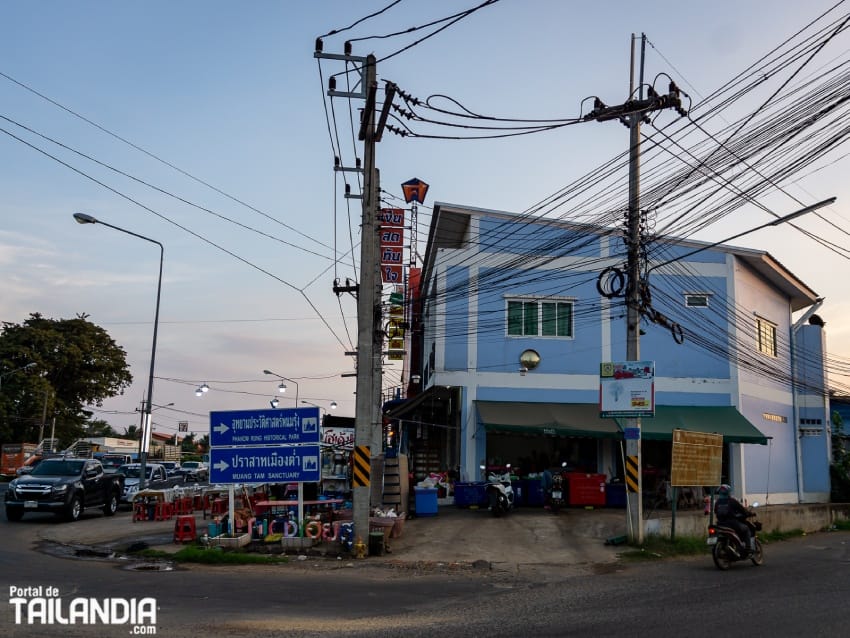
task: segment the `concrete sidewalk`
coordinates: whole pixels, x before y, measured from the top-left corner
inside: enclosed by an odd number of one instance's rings
[[[404,520],[401,537],[390,539],[388,553],[369,557],[368,562],[467,564],[483,561],[495,568],[513,570],[526,566],[584,566],[615,562],[622,547],[608,546],[604,540],[626,534],[626,515],[623,509],[563,509],[556,515],[539,508],[520,508],[498,519],[486,510],[463,509],[447,505],[439,507],[437,515]],[[178,551],[182,545],[173,542],[174,520],[133,522],[129,512],[120,512],[115,517],[105,517],[97,513],[87,513],[82,520],[72,523],[52,523],[39,526],[38,537],[43,540],[73,546],[120,548],[135,542],[143,542],[160,551]],[[314,545],[310,554],[323,554],[335,558],[340,552],[338,542]],[[197,536],[204,535],[211,520],[195,513]]]

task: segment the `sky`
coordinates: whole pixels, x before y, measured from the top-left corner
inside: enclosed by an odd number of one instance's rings
[[[327,409],[335,400],[339,416],[354,416],[354,367],[357,304],[350,294],[334,295],[332,281],[358,277],[360,200],[344,198],[341,175],[332,171],[335,153],[350,167],[363,145],[352,138],[350,115],[360,104],[325,99],[328,77],[344,70],[343,62],[314,58],[316,37],[343,29],[392,4],[384,13],[323,39],[325,53],[340,53],[350,37],[354,55],[376,54],[379,82],[390,80],[417,97],[445,94],[475,113],[537,119],[578,117],[590,107],[583,100],[594,95],[613,105],[628,98],[631,34],[647,34],[646,78],[666,73],[693,97],[706,96],[835,4],[830,1],[649,2],[636,11],[630,2],[585,3],[551,0],[503,0],[490,4],[409,49],[391,56],[430,31],[400,37],[353,40],[405,30],[474,7],[481,2],[414,0],[228,2],[209,0],[111,2],[79,0],[72,3],[10,0],[0,5],[0,190],[0,321],[19,323],[35,312],[58,320],[84,313],[125,348],[134,383],[123,395],[107,400],[94,412],[120,432],[140,422],[137,411],[148,384],[159,256],[157,246],[101,225],[77,225],[71,216],[78,211],[162,243],[165,249],[153,399],[156,409],[153,430],[173,434],[182,420],[197,434],[209,433],[209,411],[265,408],[275,395],[286,408],[306,400]],[[413,139],[386,133],[375,149],[387,201],[400,206],[401,183],[417,176],[431,185],[421,211],[417,252],[423,255],[431,205],[438,201],[520,213],[627,148],[629,132],[615,122],[590,122],[526,136],[475,140]],[[737,245],[766,250],[826,300],[822,309],[830,354],[850,359],[850,281],[845,258],[783,226],[736,240]],[[798,223],[847,247],[850,218],[846,150],[841,146],[786,184],[805,205],[834,196],[838,202],[823,211],[841,232],[807,216]],[[755,207],[745,207],[695,236],[704,241],[719,241],[771,219]],[[842,34],[821,51],[816,65],[848,58],[848,36]],[[802,207],[786,195],[772,193],[762,199],[773,210],[783,215]],[[387,362],[385,386],[399,385],[401,365]],[[287,393],[278,395],[279,379],[262,373],[266,368],[287,379]],[[211,389],[198,398],[194,390],[204,383]],[[833,20],[849,10],[839,2]]]

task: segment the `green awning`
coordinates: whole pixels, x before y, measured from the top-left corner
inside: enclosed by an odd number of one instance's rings
[[[517,403],[510,402],[476,401],[479,422],[487,431],[498,432],[623,439],[621,426],[625,423],[624,419],[600,418],[598,404]],[[641,421],[641,438],[647,440],[672,440],[673,429],[682,429],[698,432],[722,434],[725,442],[766,444],[768,439],[733,406],[656,406],[655,417],[644,417]]]
[[[672,440],[672,432],[675,428],[698,432],[723,434],[724,443],[749,443],[767,445],[767,438],[733,406],[656,406],[655,417],[641,419],[641,435],[644,440]]]
[[[562,436],[585,436],[601,438],[621,438],[622,435],[614,420],[600,418],[598,404],[588,404],[529,403],[476,401],[479,421],[487,431],[508,432]]]

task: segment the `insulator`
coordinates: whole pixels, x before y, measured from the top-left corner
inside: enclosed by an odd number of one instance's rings
[[[335,76],[330,76],[328,81],[328,85],[329,91],[335,91],[336,89],[336,80]]]
[[[323,51],[323,42],[321,38],[316,38],[315,45],[315,52],[319,53]]]
[[[344,44],[344,54],[349,57],[352,53],[352,46],[350,41],[346,41]]]

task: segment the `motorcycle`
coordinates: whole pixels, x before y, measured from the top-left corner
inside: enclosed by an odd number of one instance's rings
[[[712,546],[712,557],[717,568],[724,571],[729,569],[732,563],[749,559],[757,567],[764,563],[763,549],[756,533],[762,529],[762,522],[749,520],[757,515],[751,508],[749,515],[743,522],[749,527],[751,536],[754,540],[754,550],[750,549],[739,536],[734,528],[718,523],[709,526],[707,544]],[[758,503],[754,503],[753,508],[758,507]]]
[[[487,473],[484,465],[479,466],[486,477],[489,507],[493,515],[497,517],[507,513],[513,509],[515,497],[511,482],[510,465],[508,463],[505,474],[499,474],[495,472]]]
[[[548,502],[550,511],[557,514],[560,508],[566,505],[566,500],[564,494],[564,482],[563,471],[567,464],[563,462],[559,471],[553,474],[551,484],[548,495]]]

